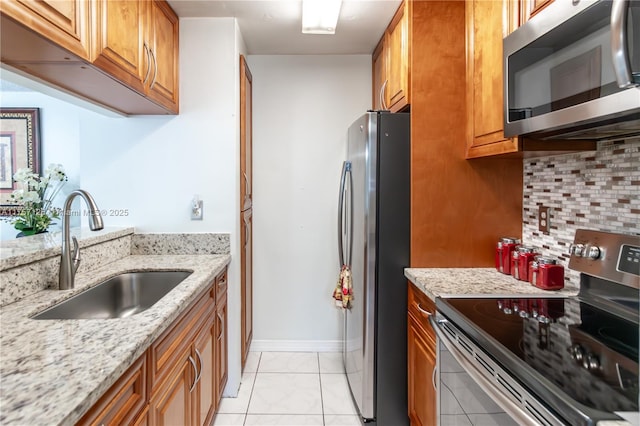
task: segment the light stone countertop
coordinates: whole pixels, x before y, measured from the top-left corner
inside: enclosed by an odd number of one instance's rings
[[[405,268],[405,276],[430,298],[435,301],[435,297],[479,297],[506,297],[529,296],[560,297],[575,296],[578,292],[578,288],[567,287],[556,291],[543,290],[522,281],[517,280],[511,276],[500,273],[493,268]]]
[[[75,290],[44,290],[0,309],[0,424],[23,425],[73,425],[150,345],[218,275],[230,261],[230,255],[135,255],[126,257],[76,277]],[[66,298],[117,274],[134,270],[190,270],[192,274],[149,309],[129,318],[100,320],[33,320],[28,317]]]

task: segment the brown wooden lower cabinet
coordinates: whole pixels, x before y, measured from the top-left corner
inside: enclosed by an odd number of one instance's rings
[[[436,367],[436,342],[434,332],[427,320],[428,314],[416,309],[418,308],[431,313],[435,312],[435,305],[409,283],[408,341],[408,412],[410,420],[412,426],[431,426],[437,424],[436,391],[434,385],[434,371]]]
[[[226,268],[205,292],[176,320],[102,397],[77,424],[84,425],[114,425],[127,424],[160,426],[164,425],[199,426],[211,424],[227,379],[227,323]]]
[[[191,425],[192,409],[192,402],[191,385],[195,378],[189,356],[189,352],[185,352],[179,361],[178,366],[158,387],[150,402],[150,424],[158,426],[167,425]]]

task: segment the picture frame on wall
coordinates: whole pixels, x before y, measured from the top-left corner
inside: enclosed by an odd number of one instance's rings
[[[29,168],[35,173],[41,174],[40,155],[41,151],[40,140],[40,113],[39,108],[0,108],[0,216],[10,216],[17,215],[21,208],[13,202],[10,196],[14,190],[18,188],[12,177],[19,168]]]

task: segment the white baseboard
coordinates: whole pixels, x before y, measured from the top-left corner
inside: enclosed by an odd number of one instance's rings
[[[322,341],[308,340],[256,340],[254,339],[251,344],[250,351],[259,352],[342,352],[343,342],[340,340],[326,340]]]

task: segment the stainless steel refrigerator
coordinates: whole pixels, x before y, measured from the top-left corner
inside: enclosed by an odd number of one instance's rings
[[[368,112],[353,123],[348,130],[347,158],[343,165],[339,194],[338,228],[340,264],[350,266],[352,276],[353,296],[350,309],[344,310],[344,332],[343,361],[352,396],[362,419],[370,425],[391,426],[408,425],[407,404],[407,282],[404,276],[404,268],[409,266],[410,240],[410,118],[409,113]]]

